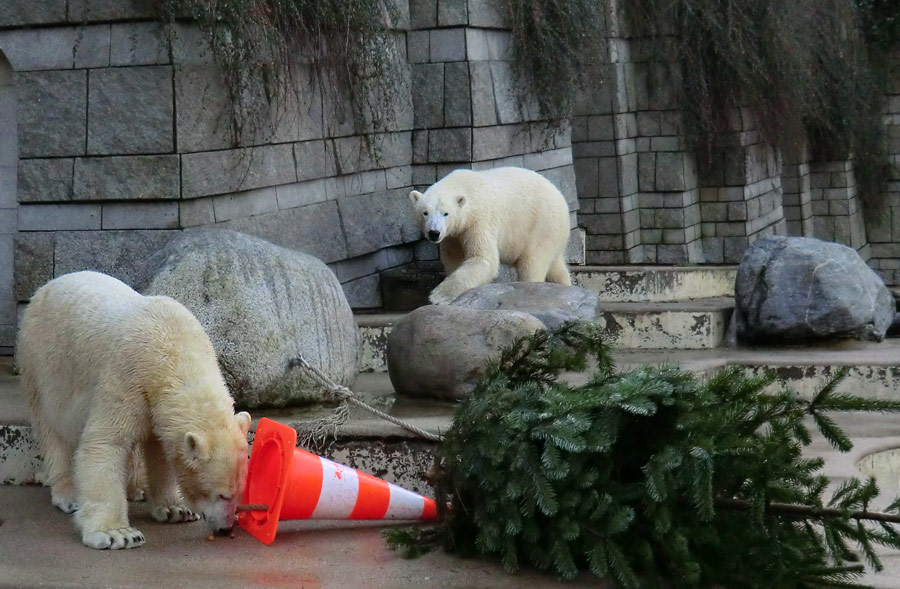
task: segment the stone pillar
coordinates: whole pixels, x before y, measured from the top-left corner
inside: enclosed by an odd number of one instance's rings
[[[410,29],[408,37],[408,57],[411,69],[414,119],[413,146],[413,183],[418,187],[426,187],[458,168],[485,169],[500,166],[520,166],[540,172],[557,186],[569,202],[573,232],[570,241],[570,262],[583,263],[584,257],[581,232],[577,230],[576,213],[578,206],[575,173],[572,163],[571,130],[569,124],[553,125],[544,120],[532,101],[520,99],[514,74],[510,46],[512,38],[506,22],[507,10],[504,0],[415,0],[410,3]]]
[[[731,135],[706,159],[701,159],[701,187],[703,247],[707,261],[714,263],[739,263],[744,251],[757,237],[774,234],[785,235],[787,230],[782,204],[781,159],[775,149],[761,140],[750,109],[742,107],[731,114]]]
[[[882,113],[886,136],[888,160],[892,165],[888,167],[887,176],[881,194],[866,200],[866,236],[871,248],[870,264],[888,284],[895,285],[900,284],[900,51],[896,51],[892,57],[893,74],[888,77],[890,84],[883,105]]]
[[[651,43],[630,33],[616,0],[608,0],[605,23],[608,49],[592,78],[603,80],[603,85],[593,87],[579,97],[573,125],[575,129],[573,145],[582,211],[582,225],[586,228],[587,263],[654,263],[673,264],[704,262],[701,245],[699,193],[694,159],[685,147],[675,93],[681,78],[681,65],[677,62],[661,60],[655,42],[667,43],[667,37]]]
[[[0,51],[0,356],[12,354],[15,339],[16,323],[16,302],[14,294],[14,264],[13,257],[15,236],[17,231],[17,176],[18,152],[16,102],[15,88],[13,82],[13,71],[5,56]]]
[[[792,236],[810,236],[814,235],[811,199],[809,153],[808,147],[804,144],[803,148],[794,153],[786,154],[783,162],[781,179],[783,195],[783,208],[788,234]]]
[[[813,235],[820,239],[838,242],[856,249],[864,259],[868,259],[871,252],[866,240],[865,228],[861,208],[857,194],[857,189],[852,158],[838,161],[826,162],[810,162],[810,185],[813,231]]]

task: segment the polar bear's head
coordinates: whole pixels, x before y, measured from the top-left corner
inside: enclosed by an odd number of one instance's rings
[[[423,194],[416,190],[412,190],[409,195],[410,199],[414,206],[419,225],[424,237],[434,243],[438,243],[446,237],[455,235],[461,224],[463,210],[466,204],[466,197],[462,194],[456,194],[440,189],[438,183]]]
[[[206,520],[212,532],[220,534],[229,532],[235,524],[235,513],[246,483],[248,463],[248,450],[247,435],[250,425],[250,415],[246,412],[229,415],[230,423],[222,424],[212,419],[208,420],[209,427],[203,427],[184,434],[177,473],[181,490],[192,509]]]

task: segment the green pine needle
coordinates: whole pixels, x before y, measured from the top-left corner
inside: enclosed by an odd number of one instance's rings
[[[898,524],[873,518],[868,506],[879,493],[875,480],[849,479],[825,502],[828,480],[822,473],[823,460],[803,455],[812,438],[804,420],[810,419],[824,438],[841,452],[853,446],[831,414],[838,411],[900,411],[900,403],[857,397],[837,390],[845,371],[840,371],[808,401],[789,391],[772,391],[774,375],[752,376],[734,366],[704,380],[673,366],[661,366],[616,373],[594,323],[569,323],[556,332],[542,332],[516,342],[488,370],[470,398],[459,404],[453,425],[437,452],[437,496],[451,505],[440,527],[446,549],[462,554],[495,554],[509,571],[527,563],[569,580],[585,569],[622,587],[853,587],[866,568],[881,569],[875,546],[900,547]],[[571,386],[558,379],[563,370],[584,365],[595,366],[593,375],[583,386]],[[402,547],[418,538],[399,535],[391,544]],[[900,514],[900,498],[885,511]]]

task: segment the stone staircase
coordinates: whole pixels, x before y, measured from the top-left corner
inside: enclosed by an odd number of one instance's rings
[[[739,364],[751,371],[776,370],[780,383],[808,395],[840,366],[851,366],[850,375],[843,385],[847,390],[875,397],[900,397],[900,340],[887,340],[881,344],[847,341],[824,347],[726,348],[725,337],[733,307],[734,267],[572,267],[574,284],[599,292],[601,310],[598,318],[613,348],[617,366],[625,368],[647,364],[676,363],[697,373],[707,373],[728,365]],[[318,453],[421,493],[431,492],[422,478],[432,463],[433,444],[389,423],[358,410],[352,410],[350,422],[340,428],[338,438]],[[438,432],[451,426],[453,403],[399,397],[394,394],[386,371],[385,356],[387,336],[402,313],[358,314],[357,320],[362,334],[362,372],[353,389],[366,402],[429,431]],[[12,371],[11,359],[0,359],[0,483],[25,484],[38,481],[39,457],[31,436],[26,405]],[[286,423],[308,420],[329,413],[329,407],[255,411],[254,419],[265,416]]]

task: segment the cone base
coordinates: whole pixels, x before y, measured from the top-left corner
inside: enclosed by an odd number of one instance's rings
[[[266,512],[247,512],[240,514],[239,523],[242,528],[268,546],[274,541],[283,506],[286,489],[287,475],[290,469],[297,436],[295,430],[264,417],[258,424],[252,448],[246,486],[242,498],[242,504],[264,504],[270,506]]]

